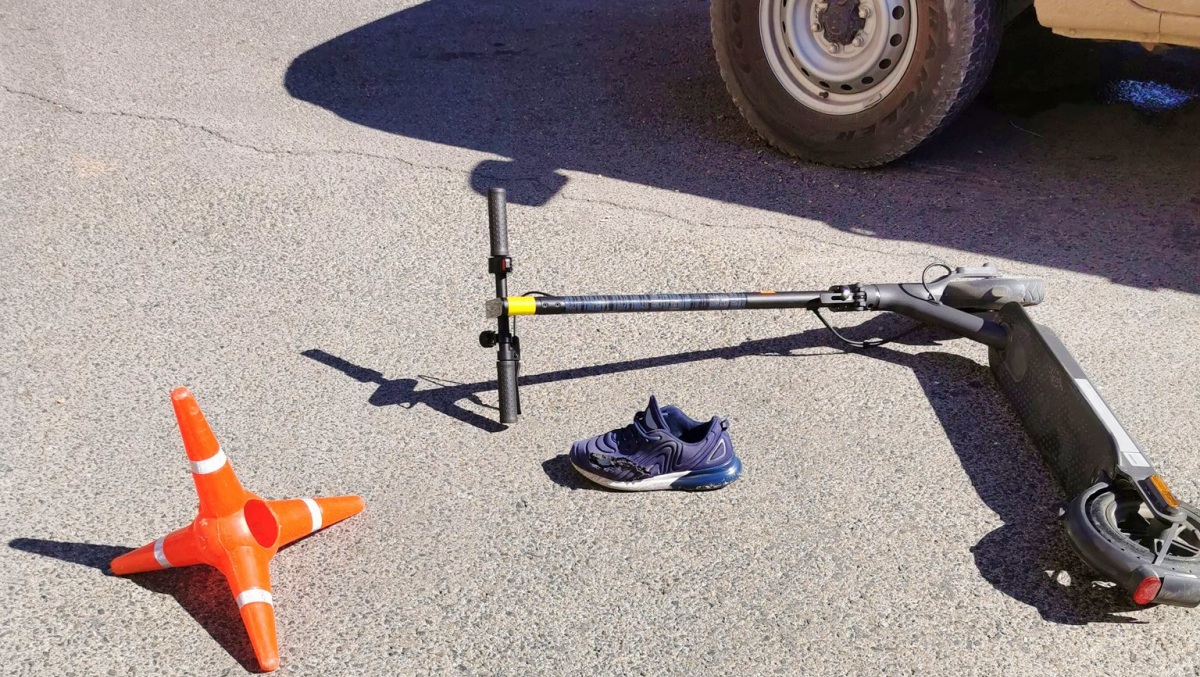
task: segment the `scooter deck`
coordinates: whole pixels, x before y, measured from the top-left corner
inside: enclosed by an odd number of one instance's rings
[[[1079,365],[1051,330],[1035,323],[1018,303],[1013,302],[1001,307],[997,319],[1009,331],[1009,344],[1005,350],[990,349],[989,358],[992,372],[1024,423],[1026,429],[1047,463],[1053,470],[1068,496],[1075,496],[1089,488],[1102,473],[1112,479],[1116,467],[1136,481],[1146,479],[1154,472],[1149,460],[1118,421]]]

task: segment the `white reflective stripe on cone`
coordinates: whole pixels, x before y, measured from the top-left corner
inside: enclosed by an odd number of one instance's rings
[[[265,603],[273,606],[273,599],[271,593],[266,590],[258,588],[250,588],[238,594],[236,598],[239,609],[247,604],[259,602]]]
[[[154,542],[153,549],[154,558],[161,567],[166,568],[173,568],[174,565],[167,559],[163,547],[165,539],[165,535]]]
[[[227,462],[227,458],[223,451],[219,446],[216,453],[209,458],[199,461],[190,461],[191,471],[196,474],[210,474],[220,469],[225,466]]]
[[[323,522],[322,512],[320,506],[312,498],[303,498],[301,499],[305,504],[310,512],[311,520],[311,531],[314,532],[318,530],[322,527]]]

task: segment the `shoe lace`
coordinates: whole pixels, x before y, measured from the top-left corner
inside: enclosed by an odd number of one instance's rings
[[[631,424],[614,431],[614,439],[619,449],[628,444],[637,440],[638,436],[635,425]]]
[[[622,446],[631,442],[639,441],[641,437],[638,431],[638,425],[645,422],[645,411],[637,411],[634,415],[634,422],[624,427],[614,431],[614,440],[618,446]]]

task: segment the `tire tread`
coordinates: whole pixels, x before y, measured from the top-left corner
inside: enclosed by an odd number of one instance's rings
[[[847,168],[870,168],[886,164],[902,157],[945,129],[966,109],[983,88],[998,53],[1001,33],[999,0],[947,0],[947,11],[965,11],[969,15],[962,23],[970,29],[958,33],[971,41],[968,48],[961,50],[950,66],[942,69],[936,89],[942,93],[933,112],[909,133],[895,139],[886,152],[859,159],[817,155],[798,147],[777,133],[763,121],[745,95],[733,71],[734,65],[726,56],[729,52],[728,35],[725,24],[724,7],[730,0],[711,0],[710,19],[712,41],[722,79],[739,112],[763,139],[774,148],[801,159]]]

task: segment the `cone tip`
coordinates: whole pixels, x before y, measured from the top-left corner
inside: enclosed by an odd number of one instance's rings
[[[353,495],[344,495],[331,497],[319,497],[315,499],[323,514],[323,526],[328,526],[358,514],[364,510],[365,503],[361,496]]]
[[[171,395],[172,400],[177,401],[185,400],[193,397],[188,388],[180,386],[172,390]]]
[[[365,509],[365,501],[361,496],[355,495],[347,495],[331,499],[341,506],[343,515],[337,519],[341,520],[360,513]]]
[[[128,573],[124,564],[125,555],[121,555],[111,560],[106,573],[115,576],[122,576]]]

